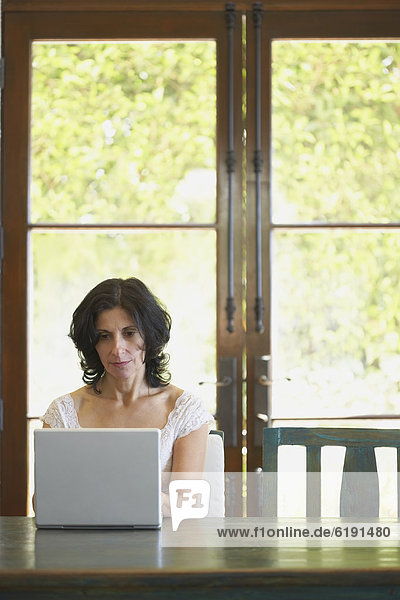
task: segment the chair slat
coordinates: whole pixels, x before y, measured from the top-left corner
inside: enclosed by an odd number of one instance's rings
[[[375,452],[373,447],[347,447],[344,462],[340,502],[340,516],[348,518],[375,518],[379,517],[379,484],[376,461]]]
[[[306,517],[321,517],[321,447],[309,446],[306,449],[306,464],[307,476],[306,499]]]

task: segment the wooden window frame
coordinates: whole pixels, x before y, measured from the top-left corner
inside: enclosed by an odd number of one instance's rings
[[[29,48],[31,39],[72,38],[93,38],[94,29],[102,39],[130,38],[140,18],[147,24],[152,38],[173,34],[179,19],[188,18],[191,23],[186,32],[196,37],[203,26],[208,27],[217,20],[221,31],[225,26],[225,1],[205,0],[189,3],[185,0],[62,0],[4,0],[2,8],[3,38],[3,54],[5,58],[5,90],[3,94],[2,131],[2,213],[4,229],[4,255],[2,275],[2,396],[4,400],[4,430],[2,434],[1,465],[1,513],[8,515],[26,514],[28,436],[26,416],[27,380],[27,257],[28,223],[27,216],[29,141]],[[264,12],[263,27],[276,27],[276,34],[294,35],[300,22],[305,26],[301,36],[320,33],[318,20],[328,13],[341,19],[350,15],[370,19],[372,37],[379,37],[379,19],[399,23],[399,0],[269,0],[262,3]],[[227,295],[226,259],[219,261],[217,277],[220,283],[217,294],[218,326],[217,334],[218,354],[235,356],[238,362],[237,394],[242,397],[242,362],[243,346],[247,342],[247,394],[249,415],[253,410],[252,400],[254,389],[254,358],[269,352],[271,335],[267,327],[262,335],[254,333],[254,255],[249,253],[247,272],[247,341],[242,330],[242,267],[236,269],[234,283],[236,307],[234,335],[226,335],[225,307]],[[226,104],[226,74],[221,73],[219,79],[217,117],[217,134],[218,144],[217,165],[218,180],[217,253],[226,257],[226,186],[227,117],[220,105]],[[235,93],[240,100],[235,107],[235,153],[239,165],[242,151],[241,75],[242,63],[240,34],[235,37]],[[269,212],[269,127],[266,122],[263,132],[264,169],[262,177],[264,191],[262,199],[264,215]],[[254,423],[248,421],[248,470],[260,467],[261,447],[254,445]],[[252,201],[254,194],[254,179],[249,175],[247,192],[247,241],[254,241],[254,215]],[[242,264],[242,207],[235,203],[235,262]],[[240,470],[241,446],[225,449],[231,470]],[[272,224],[267,220],[263,227],[263,246],[264,262],[269,269],[269,234]],[[254,99],[254,79],[250,69],[247,78],[247,107],[251,106]],[[235,2],[238,15],[248,12],[248,25],[251,19],[252,1]],[[266,307],[264,322],[269,323],[269,276],[267,271],[263,291]],[[237,167],[234,180],[235,194],[242,198],[241,169]],[[240,440],[242,425],[242,408],[240,404],[237,416],[237,432]],[[254,148],[247,144],[247,165],[251,164]],[[248,60],[255,54],[249,37],[247,46]],[[219,50],[222,61],[226,60],[226,46],[221,43]],[[268,86],[263,84],[264,101],[268,107]],[[251,139],[253,124],[247,119],[248,139]],[[268,75],[267,54],[263,59],[264,76]],[[13,98],[12,106],[8,100],[9,93]]]
[[[262,46],[264,50],[261,56],[262,88],[262,152],[264,161],[262,175],[262,249],[264,276],[263,281],[264,315],[265,331],[260,334],[255,331],[254,303],[256,284],[256,267],[255,252],[248,253],[247,262],[247,326],[246,345],[247,367],[247,413],[249,417],[247,424],[247,467],[250,472],[262,466],[262,449],[259,432],[260,427],[270,427],[274,425],[271,416],[271,386],[266,388],[267,400],[266,414],[268,418],[267,423],[261,423],[256,415],[257,409],[254,405],[258,377],[257,366],[258,357],[271,354],[271,239],[274,231],[298,230],[383,229],[389,230],[400,229],[400,223],[369,224],[365,223],[288,224],[274,224],[271,217],[271,125],[270,121],[271,107],[271,41],[277,39],[365,39],[392,38],[400,40],[400,10],[377,10],[377,4],[373,3],[374,10],[318,11],[309,10],[265,11],[262,25]],[[255,89],[254,70],[255,56],[254,35],[251,35],[252,25],[252,15],[249,11],[247,18],[247,55],[248,59],[247,78],[247,164],[251,166],[254,155],[254,121]],[[250,170],[247,175],[247,248],[254,248],[255,231],[256,227],[254,204],[255,192],[254,173]],[[306,3],[299,3],[308,7],[312,4],[322,6],[322,2]],[[323,4],[339,7],[341,2]],[[318,422],[317,415],[314,420]]]
[[[226,247],[227,178],[226,161],[228,137],[226,68],[227,56],[225,11],[211,14],[205,11],[195,14],[184,12],[166,13],[134,12],[46,12],[7,12],[5,16],[4,50],[7,62],[3,110],[3,145],[2,149],[4,242],[2,327],[3,367],[2,393],[4,400],[4,430],[2,436],[2,457],[1,513],[7,515],[25,515],[27,510],[27,470],[28,442],[27,429],[28,361],[27,357],[28,255],[28,242],[30,230],[36,228],[28,223],[30,95],[30,45],[33,40],[82,39],[215,39],[217,43],[217,216],[215,227],[217,238],[217,252],[222,258],[217,267],[217,311],[224,315],[227,292],[225,277],[227,256]],[[230,338],[229,350],[242,359],[241,316],[237,310],[235,322],[237,334]],[[235,146],[239,156],[241,151],[241,103],[235,111],[236,137]],[[241,85],[241,45],[238,37],[236,51],[235,86]],[[217,328],[217,345],[220,353],[225,351],[225,328]],[[235,276],[236,302],[241,305],[241,273]],[[241,168],[236,171],[234,184],[236,193],[241,194]],[[241,218],[235,218],[235,238],[241,239]],[[227,455],[232,454],[231,460],[241,452],[241,448],[227,449]],[[238,410],[237,426],[241,431],[242,415]],[[124,229],[142,226],[124,224]],[[238,259],[241,248],[240,242],[236,251]],[[174,225],[166,224],[165,228],[174,229]]]

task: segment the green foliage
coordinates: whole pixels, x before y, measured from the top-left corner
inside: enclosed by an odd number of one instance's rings
[[[214,42],[134,42],[107,44],[103,43],[63,44],[37,43],[33,46],[32,142],[32,221],[93,223],[110,222],[211,222],[215,220],[215,173],[216,63]],[[196,191],[188,189],[196,176]]]
[[[216,61],[215,42],[135,42],[131,43],[37,43],[33,44],[31,221],[35,223],[178,223],[214,222],[216,213],[215,150]],[[273,42],[272,129],[272,212],[275,223],[387,223],[400,220],[400,44],[393,42],[281,42]],[[399,404],[400,337],[399,332],[400,296],[396,291],[400,276],[398,231],[326,230],[322,232],[276,231],[273,240],[273,378],[292,377],[292,381],[273,385],[275,413],[306,414],[395,411]],[[30,364],[32,406],[46,405],[51,398],[72,388],[79,373],[71,343],[66,338],[71,312],[87,290],[104,277],[136,275],[146,281],[172,312],[175,325],[171,353],[179,385],[215,378],[215,233],[203,231],[135,231],[115,233],[33,233],[33,260],[34,316]],[[46,373],[53,373],[51,385]]]
[[[173,323],[171,338],[168,350],[171,356],[171,371],[177,385],[197,390],[197,381],[215,378],[215,290],[210,281],[215,275],[215,234],[211,231],[176,231],[103,233],[90,232],[52,233],[35,232],[32,237],[34,273],[34,311],[31,354],[31,411],[37,414],[44,410],[52,398],[82,385],[77,357],[71,341],[67,338],[72,312],[88,291],[100,281],[109,277],[128,277],[133,275],[143,280],[166,305],[171,314]],[[215,397],[209,395],[204,397],[212,410]]]
[[[400,43],[375,42],[273,42],[273,119],[272,123],[273,167],[273,214],[275,222],[381,222],[400,221],[399,191],[400,187]]]
[[[216,99],[216,42],[33,43],[32,110],[32,136],[31,222],[36,223],[135,223],[214,222],[216,213],[215,139]],[[67,338],[72,312],[90,288],[104,278],[136,276],[144,280],[166,305],[173,318],[172,338],[168,350],[171,355],[171,369],[176,385],[197,390],[197,381],[215,378],[215,284],[215,231],[181,231],[129,229],[122,231],[98,232],[34,231],[32,235],[33,283],[30,361],[30,413],[40,414],[54,397],[81,385],[81,375],[72,342]],[[205,399],[211,410],[215,410],[215,390],[205,389]]]
[[[273,217],[276,223],[386,223],[400,220],[399,190],[400,186],[400,43],[374,42],[273,42],[273,119],[272,123],[273,167]],[[355,230],[276,233],[274,239],[274,336],[274,365],[277,378],[291,376],[292,383],[277,384],[275,398],[276,413],[305,414],[335,414],[397,411],[399,406],[400,354],[400,304],[398,286],[400,278],[399,233],[393,230],[367,231]]]

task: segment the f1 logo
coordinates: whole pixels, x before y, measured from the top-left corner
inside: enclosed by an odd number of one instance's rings
[[[172,530],[176,531],[181,521],[185,519],[194,518],[203,518],[207,516],[209,510],[210,496],[210,485],[208,481],[202,480],[174,480],[169,483],[169,493],[172,523]]]

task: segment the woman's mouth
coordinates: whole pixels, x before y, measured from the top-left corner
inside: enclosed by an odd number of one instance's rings
[[[129,360],[127,361],[115,362],[111,363],[114,367],[118,368],[122,368],[129,364],[130,361]]]

